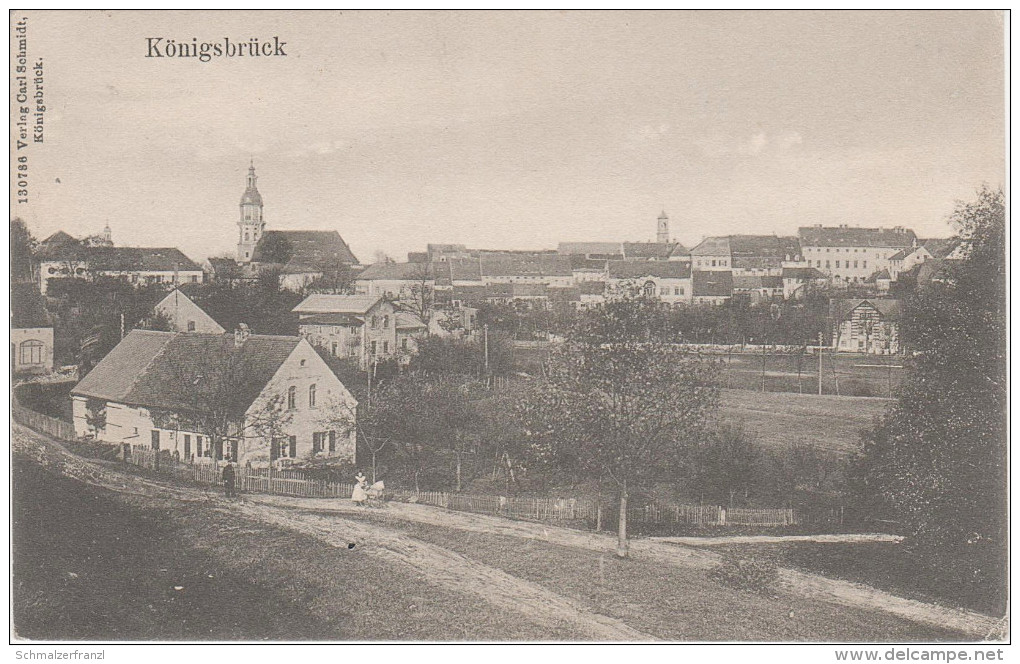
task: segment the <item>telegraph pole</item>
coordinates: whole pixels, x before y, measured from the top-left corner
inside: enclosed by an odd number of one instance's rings
[[[823,333],[819,331],[818,340],[818,353],[819,357],[818,380],[818,394],[822,396],[822,377],[823,373],[822,364],[822,353]]]
[[[486,382],[488,385],[489,365],[488,336],[488,324],[483,324],[483,336],[484,358],[484,373]]]

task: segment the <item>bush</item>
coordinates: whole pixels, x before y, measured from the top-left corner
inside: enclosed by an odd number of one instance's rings
[[[708,577],[717,582],[735,589],[751,591],[765,596],[772,597],[776,595],[774,588],[779,576],[778,566],[774,560],[765,557],[755,556],[747,559],[731,556],[709,572]]]

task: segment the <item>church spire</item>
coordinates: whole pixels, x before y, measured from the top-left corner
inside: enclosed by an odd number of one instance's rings
[[[265,223],[263,213],[263,200],[257,188],[257,177],[252,157],[246,180],[246,187],[240,202],[239,236],[237,254],[238,262],[246,263],[252,260],[255,248],[265,229]]]

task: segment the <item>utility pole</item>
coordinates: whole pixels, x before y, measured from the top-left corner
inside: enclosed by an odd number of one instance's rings
[[[819,331],[818,340],[818,353],[819,357],[818,380],[818,394],[822,396],[822,377],[823,373],[822,364],[822,353],[823,333]]]
[[[765,391],[766,377],[766,353],[767,347],[764,339],[763,338],[762,351],[761,380],[761,390],[764,394]]]
[[[488,336],[488,324],[483,324],[483,337],[484,359],[484,373],[486,382],[488,385],[489,365]]]

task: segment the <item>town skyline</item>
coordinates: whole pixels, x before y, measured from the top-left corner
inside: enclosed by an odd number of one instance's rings
[[[232,252],[245,171],[254,157],[269,229],[337,230],[363,263],[380,250],[397,260],[433,241],[494,249],[552,249],[564,241],[646,241],[655,238],[655,218],[665,209],[673,237],[689,248],[704,236],[739,234],[795,235],[800,226],[910,227],[922,237],[946,237],[954,201],[969,198],[982,183],[1001,185],[1005,166],[1001,15],[993,13],[827,13],[821,16],[762,12],[646,14],[565,13],[383,15],[364,12],[282,18],[282,13],[204,14],[202,29],[185,15],[93,13],[86,23],[57,12],[35,16],[34,50],[54,63],[47,73],[47,145],[34,153],[32,201],[12,208],[40,239],[60,229],[77,236],[98,233],[108,222],[119,246],[177,246],[195,260]],[[217,62],[145,60],[138,44],[171,23],[175,34],[278,34],[288,41],[288,57]],[[96,33],[110,35],[108,50],[83,47]],[[78,146],[70,136],[106,136]]]

